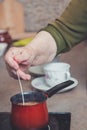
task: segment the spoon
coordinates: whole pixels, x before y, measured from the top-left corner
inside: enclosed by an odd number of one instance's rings
[[[24,99],[23,88],[20,78],[18,71],[17,70],[17,75],[20,88],[22,96],[23,106],[24,104]]]

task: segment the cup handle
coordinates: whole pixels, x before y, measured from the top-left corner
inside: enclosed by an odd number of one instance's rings
[[[70,77],[70,72],[66,72],[66,79],[69,79]]]

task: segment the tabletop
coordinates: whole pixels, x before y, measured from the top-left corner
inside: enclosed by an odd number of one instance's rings
[[[71,73],[72,77],[76,78],[78,80],[78,84],[76,88],[72,89],[72,90],[65,93],[60,93],[62,94],[54,95],[56,96],[51,98],[53,99],[49,99],[48,103],[49,111],[67,111],[71,112],[72,116],[71,117],[71,130],[86,130],[87,128],[87,108],[86,110],[87,104],[87,62],[86,58],[87,54],[87,47],[86,42],[83,42],[75,47],[70,51],[61,55],[60,61],[68,63],[71,65]]]
[[[70,51],[61,55],[60,60],[60,62],[65,62],[70,64],[71,65],[71,69],[70,69],[72,77],[76,78],[78,81],[78,85],[73,89],[69,91],[62,93],[58,94],[58,93],[53,96],[54,97],[48,98],[47,103],[49,113],[50,112],[70,112],[71,114],[71,130],[86,130],[87,128],[87,57],[86,59],[87,53],[87,43],[86,41],[76,46]],[[18,82],[19,81],[15,80],[9,76],[7,71],[6,68],[3,58],[0,58],[0,95],[0,112],[10,112],[11,110],[11,108],[10,97],[15,94],[21,91],[19,87]],[[28,91],[32,89],[31,85],[31,81],[22,81],[24,91]]]

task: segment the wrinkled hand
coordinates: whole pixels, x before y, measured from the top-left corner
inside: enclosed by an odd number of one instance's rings
[[[17,77],[17,71],[19,75],[22,79],[26,80],[30,79],[30,76],[29,75],[24,73],[24,72],[28,67],[32,61],[33,59],[34,54],[31,53],[33,52],[31,48],[30,48],[30,52],[29,50],[29,49],[28,49],[24,47],[16,48],[18,47],[12,47],[12,49],[11,47],[7,53],[6,52],[5,58],[7,69],[10,75],[11,76],[15,78]]]
[[[15,78],[17,77],[17,71],[19,75],[22,79],[27,80],[28,80],[32,77],[30,75],[25,73],[25,71],[29,66],[33,65],[37,65],[49,62],[55,57],[57,49],[55,41],[51,35],[48,32],[42,31],[40,32],[36,35],[36,37],[32,40],[33,41],[26,46],[24,47],[18,47],[20,48],[15,47],[11,47],[8,51],[5,56],[5,60],[7,68],[8,71],[11,76]]]

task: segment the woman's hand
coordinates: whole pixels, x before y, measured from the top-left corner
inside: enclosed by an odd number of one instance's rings
[[[18,47],[20,48],[15,47],[11,47],[8,51],[5,56],[5,60],[9,74],[13,77],[16,78],[17,76],[16,72],[18,71],[19,76],[23,79],[25,80],[29,80],[31,77],[30,75],[25,73],[25,71],[29,66],[33,65],[37,65],[50,62],[54,57],[55,57],[57,49],[55,41],[51,35],[48,32],[43,31],[39,32],[36,36],[33,40],[31,40],[33,41],[26,46],[24,47]]]
[[[32,50],[31,48],[29,52],[29,49],[28,49],[24,47],[16,48],[18,47],[13,47],[11,48],[10,48],[8,52],[7,52],[5,56],[5,60],[8,72],[9,72],[10,76],[15,77],[13,78],[17,78],[17,73],[15,72],[18,72],[20,77],[25,80],[29,80],[30,79],[30,75],[25,73],[24,71],[26,70],[32,61],[33,59],[32,55],[33,55],[31,50]],[[18,56],[19,59],[17,59]]]

